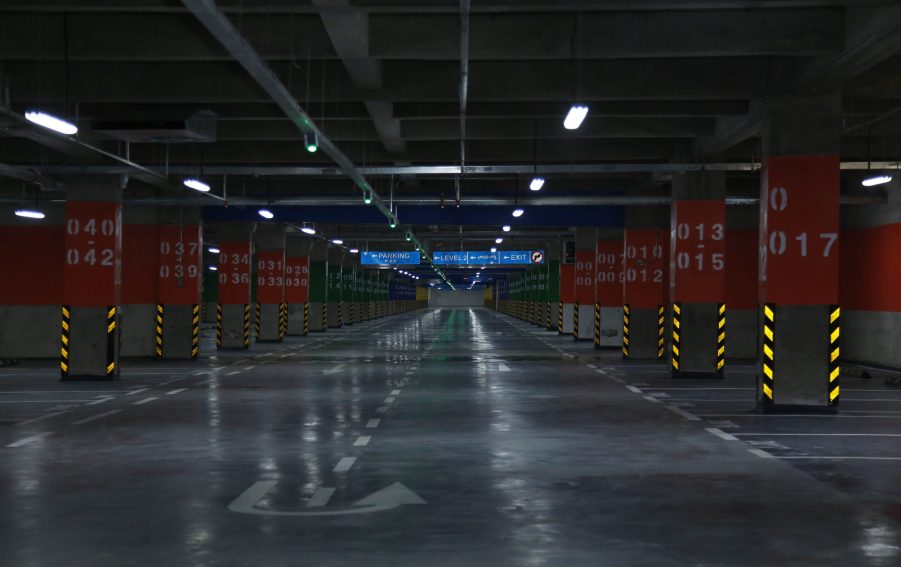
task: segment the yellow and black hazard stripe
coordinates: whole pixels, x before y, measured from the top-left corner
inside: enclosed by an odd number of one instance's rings
[[[288,303],[280,303],[280,327],[279,338],[282,339],[287,335],[288,327]]]
[[[716,353],[716,372],[722,374],[725,365],[726,341],[726,307],[725,303],[717,303],[717,330]]]
[[[328,327],[328,304],[323,302],[322,307],[321,317],[322,331],[326,331]]]
[[[243,309],[243,344],[244,348],[248,348],[250,346],[251,336],[251,304],[244,304]],[[257,311],[259,314],[259,309]]]
[[[762,397],[763,404],[772,404],[774,400],[774,378],[775,364],[774,348],[775,326],[775,305],[767,302],[764,306],[762,353],[762,381],[761,385]]]
[[[623,309],[623,341],[622,352],[624,358],[629,358],[630,354],[630,323],[631,319],[630,314],[630,304],[624,304]]]
[[[665,357],[665,305],[658,305],[657,314],[657,358],[661,360]]]
[[[840,307],[832,304],[829,308],[829,360],[828,369],[829,373],[828,396],[830,406],[838,406],[840,389],[839,387],[840,363]]]
[[[343,301],[339,301],[337,304],[336,325],[339,328],[343,326]]]
[[[578,302],[574,302],[573,321],[573,336],[576,341],[579,337],[579,308],[580,306]]]
[[[192,304],[192,343],[191,358],[196,359],[199,354],[200,319],[200,315],[201,309],[199,304]]]
[[[601,308],[600,303],[596,302],[594,306],[594,348],[599,349],[601,345]]]
[[[254,329],[257,341],[261,340],[260,339],[261,329],[261,304],[256,302],[255,306]]]
[[[155,331],[155,351],[157,358],[163,358],[163,338],[164,308],[164,304],[157,304],[156,308]]]
[[[349,319],[348,324],[353,324],[355,320],[355,301],[354,303],[353,301],[349,303]]]
[[[70,336],[71,308],[67,304],[61,307],[62,314],[61,323],[61,351],[60,364],[61,376],[64,378],[68,376],[69,370],[69,342]]]
[[[563,326],[564,304],[561,300],[558,304],[558,313],[557,326],[559,334],[563,334]]]
[[[367,309],[368,315],[367,320],[371,320],[374,318],[373,309],[373,302],[369,301],[367,305]]]
[[[107,309],[107,338],[106,375],[110,376],[114,374],[116,369],[116,334],[118,306],[109,306]]]
[[[223,308],[221,303],[217,303],[216,322],[216,342],[217,348],[222,348],[222,312]]]
[[[305,336],[309,334],[310,310],[309,303],[303,303],[303,335]]]
[[[672,333],[671,356],[671,364],[673,372],[678,372],[680,368],[681,328],[681,303],[675,301],[672,305]]]
[[[551,311],[551,302],[546,302],[546,325],[545,325],[548,330],[552,330]]]

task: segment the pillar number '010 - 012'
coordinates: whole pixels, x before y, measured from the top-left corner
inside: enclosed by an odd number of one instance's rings
[[[724,300],[725,286],[725,203],[721,200],[680,200],[673,204],[672,211],[670,265],[670,299],[675,302],[700,303],[718,303]]]
[[[770,157],[765,160],[762,178],[760,238],[759,242],[760,264],[760,297],[763,302],[792,305],[830,305],[838,302],[839,200],[839,158],[835,156],[792,156],[788,157]]]
[[[115,202],[92,202],[70,201],[66,203],[65,242],[65,266],[64,275],[66,304],[74,306],[106,306],[119,304],[121,281],[121,206]]]
[[[668,231],[654,228],[631,228],[627,227],[624,234],[624,272],[623,303],[635,308],[644,309],[650,308],[657,309],[665,300],[665,289],[666,255],[669,244],[667,240]]]

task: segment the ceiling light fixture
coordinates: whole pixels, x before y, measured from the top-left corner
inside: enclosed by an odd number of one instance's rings
[[[359,249],[355,248],[350,248],[349,252],[352,254],[357,254],[359,253]]]
[[[580,127],[587,115],[589,108],[587,105],[573,104],[570,108],[564,120],[564,127],[569,130],[575,130]]]
[[[218,267],[212,265],[207,268],[211,271],[218,271]]]
[[[862,180],[861,184],[866,187],[871,187],[880,185],[891,182],[893,178],[891,175],[877,175],[868,177]]]
[[[202,192],[210,192],[210,186],[206,183],[198,179],[194,178],[188,178],[183,180],[183,184],[188,188]]]
[[[207,250],[211,253],[216,254],[220,254],[221,250],[219,248],[215,247],[211,247]]]
[[[372,190],[367,188],[363,190],[363,198],[364,204],[370,205],[373,201],[373,197]]]
[[[318,149],[318,135],[315,133],[308,133],[304,135],[305,147],[309,153],[315,153]]]
[[[274,215],[270,210],[266,209],[260,209],[259,208],[258,213],[262,218],[267,219],[273,219]]]
[[[331,241],[331,242],[336,245],[343,245],[344,241],[343,240],[339,238],[336,238]]]
[[[545,179],[540,177],[534,177],[531,181],[529,186],[531,191],[537,191],[541,190],[545,182]]]
[[[46,215],[42,212],[37,210],[25,209],[15,209],[15,215],[19,217],[31,219],[38,219],[36,220],[44,219]]]
[[[316,231],[315,227],[311,224],[305,223],[303,223],[300,230],[304,233],[310,235],[315,235]]]
[[[492,247],[490,250],[491,253],[495,253],[497,252],[497,248],[496,247]]]
[[[504,225],[502,228],[503,232],[510,232],[511,228],[511,226],[509,225]]]
[[[503,242],[503,238],[499,237],[495,239],[495,243],[497,244],[501,244]]]
[[[71,123],[51,115],[38,111],[26,111],[25,118],[29,121],[43,127],[65,135],[75,135],[78,131],[78,127]]]
[[[512,216],[517,218],[522,216],[524,213],[524,209],[520,207],[516,207],[512,212]]]

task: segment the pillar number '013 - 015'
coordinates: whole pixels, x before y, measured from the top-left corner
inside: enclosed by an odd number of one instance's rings
[[[725,203],[721,200],[682,200],[674,203],[672,209],[670,265],[670,275],[671,301],[693,303],[718,303],[724,300],[725,286]]]
[[[830,305],[838,302],[839,216],[839,158],[835,156],[791,156],[766,158],[762,177],[760,238],[759,242],[760,264],[760,297],[763,302],[792,305]]]

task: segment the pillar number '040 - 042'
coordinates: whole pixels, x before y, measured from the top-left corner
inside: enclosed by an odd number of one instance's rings
[[[121,206],[115,202],[98,202],[66,201],[65,241],[64,303],[74,306],[106,306],[118,304],[120,299],[121,279]]]

